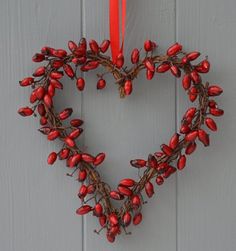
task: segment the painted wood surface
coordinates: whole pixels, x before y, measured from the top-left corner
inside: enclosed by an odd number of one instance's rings
[[[20,105],[25,105],[29,90],[19,88],[16,82],[24,76],[31,73],[34,67],[30,60],[33,53],[37,51],[44,45],[66,48],[68,39],[77,40],[82,36],[96,39],[100,42],[108,36],[108,0],[48,0],[2,0],[0,6],[0,69],[1,101],[0,109],[1,119],[0,128],[1,156],[0,187],[0,251],[71,251],[142,250],[183,251],[194,250],[215,251],[222,250],[231,251],[235,249],[236,223],[236,186],[235,182],[236,174],[234,159],[236,144],[235,128],[236,120],[236,97],[235,72],[236,68],[235,25],[236,2],[232,0],[221,1],[217,0],[170,0],[128,1],[127,12],[127,33],[125,43],[125,50],[128,56],[133,47],[141,48],[145,39],[149,38],[158,42],[160,51],[164,52],[167,47],[176,40],[182,43],[187,50],[200,50],[203,55],[208,55],[212,65],[212,72],[206,76],[212,83],[219,82],[225,91],[219,102],[226,111],[224,118],[218,120],[219,132],[212,136],[211,147],[207,149],[200,146],[195,155],[190,158],[186,170],[170,178],[162,187],[157,189],[155,195],[143,208],[144,220],[140,226],[131,229],[132,236],[121,235],[115,244],[108,244],[104,237],[94,234],[93,230],[98,228],[98,224],[94,216],[81,218],[75,215],[75,209],[80,205],[76,196],[78,184],[66,175],[65,163],[58,163],[52,167],[47,167],[46,158],[50,151],[59,149],[59,144],[50,144],[35,130],[39,127],[34,119],[23,119],[15,113]],[[145,157],[148,153],[157,151],[160,144],[168,140],[179,124],[181,115],[189,104],[179,82],[168,74],[156,77],[153,81],[146,81],[144,73],[135,81],[133,94],[125,99],[120,99],[112,79],[108,79],[108,86],[102,93],[96,90],[96,74],[85,74],[86,88],[82,95],[77,92],[74,84],[67,80],[63,96],[58,91],[57,107],[73,106],[77,115],[81,115],[85,122],[85,133],[80,145],[94,154],[104,150],[107,154],[107,159],[101,169],[102,177],[115,187],[121,177],[137,177],[136,171],[129,166],[129,160],[138,157]]]
[[[233,0],[228,0],[224,2],[217,0],[198,1],[190,0],[178,0],[177,11],[177,38],[188,50],[195,49],[199,49],[203,55],[208,55],[212,65],[211,71],[204,79],[208,80],[212,83],[220,83],[224,90],[224,94],[219,99],[219,106],[223,106],[225,110],[224,118],[216,119],[219,129],[218,133],[211,133],[211,146],[207,149],[201,146],[197,149],[196,154],[189,159],[188,166],[184,172],[178,175],[177,198],[177,220],[178,244],[177,249],[183,251],[191,250],[218,251],[224,250],[227,251],[235,250],[236,244],[236,187],[235,183],[236,171],[234,158],[236,150],[236,133],[235,135],[236,115],[235,111],[236,103],[236,94],[235,75],[236,65],[235,61],[236,53],[236,48],[234,43],[236,32],[235,26],[236,22],[236,18],[234,14],[236,9],[236,2]],[[179,87],[178,92],[178,119],[179,121],[187,103],[182,91]]]

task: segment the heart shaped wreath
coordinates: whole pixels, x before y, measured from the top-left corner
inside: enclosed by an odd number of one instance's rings
[[[147,40],[144,44],[144,55],[141,59],[139,48],[134,49],[131,54],[132,68],[123,67],[124,59],[123,53],[119,53],[115,61],[104,54],[110,46],[110,40],[104,40],[100,46],[95,40],[90,40],[88,49],[86,39],[82,38],[78,44],[72,41],[68,42],[69,53],[62,49],[55,49],[48,47],[43,47],[41,51],[33,56],[33,62],[46,62],[46,66],[41,66],[34,71],[33,77],[24,78],[20,83],[21,87],[30,86],[34,89],[29,97],[33,107],[21,107],[18,112],[21,116],[39,115],[41,127],[39,131],[51,141],[58,139],[63,143],[62,149],[58,153],[53,152],[48,155],[48,164],[52,165],[57,159],[66,160],[68,168],[74,169],[70,176],[77,175],[77,179],[81,184],[78,195],[83,205],[75,211],[79,216],[92,212],[99,220],[101,228],[97,233],[106,228],[108,241],[113,242],[122,229],[127,233],[126,229],[132,221],[134,225],[138,225],[142,220],[142,215],[141,211],[144,200],[143,196],[144,190],[148,198],[153,197],[154,191],[153,179],[159,187],[169,177],[178,170],[182,170],[186,164],[186,156],[192,154],[196,148],[198,139],[205,146],[209,146],[209,134],[201,127],[205,124],[212,131],[217,131],[217,125],[211,116],[223,116],[223,110],[218,108],[217,103],[212,97],[220,95],[223,91],[218,85],[211,85],[207,82],[203,83],[200,74],[209,72],[210,66],[207,58],[197,64],[191,63],[199,57],[200,53],[195,51],[187,53],[182,50],[182,46],[178,43],[173,44],[164,55],[154,55],[157,45],[153,41]],[[75,141],[84,130],[80,127],[84,122],[80,119],[71,119],[69,125],[63,125],[63,121],[69,118],[72,113],[72,108],[67,108],[58,113],[54,110],[53,99],[56,89],[63,90],[63,85],[60,81],[64,74],[70,78],[76,80],[76,86],[79,91],[83,91],[85,84],[84,78],[78,76],[78,71],[87,72],[95,69],[102,65],[106,71],[102,74],[98,74],[97,90],[106,87],[105,74],[110,73],[114,76],[121,98],[130,95],[132,91],[133,81],[143,69],[148,80],[152,79],[154,75],[170,71],[176,78],[180,78],[183,71],[182,85],[192,103],[198,99],[198,105],[189,108],[184,115],[181,124],[180,130],[172,136],[168,144],[161,144],[161,151],[149,155],[147,159],[136,159],[130,161],[131,166],[143,171],[137,181],[126,177],[120,181],[116,190],[112,190],[110,186],[101,179],[98,166],[104,161],[105,153],[100,153],[94,156],[79,149]],[[124,202],[120,208],[115,208],[111,200],[120,200]],[[94,205],[89,205],[88,202],[94,200]]]

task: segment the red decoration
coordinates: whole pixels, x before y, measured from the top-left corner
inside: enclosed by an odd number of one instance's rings
[[[120,48],[120,33],[119,35],[120,29],[120,16],[119,18],[120,13],[119,12],[120,0],[110,0],[109,3],[110,5],[109,9],[110,9],[109,13],[110,15],[109,19],[110,23],[110,32],[111,48],[112,58],[114,63],[118,60],[119,52],[121,56],[123,53],[124,41],[125,33],[126,13],[126,0],[122,0],[121,2],[122,8],[122,16],[121,20],[122,26],[122,44]]]
[[[130,55],[132,65],[131,69],[123,68],[124,62],[124,55],[119,52],[114,62],[109,56],[104,55],[111,43],[106,39],[100,45],[93,39],[88,45],[84,37],[78,44],[72,41],[68,43],[69,53],[62,49],[56,49],[49,47],[42,48],[41,52],[33,56],[33,62],[44,62],[46,63],[35,70],[32,77],[27,77],[20,81],[20,86],[32,86],[32,92],[30,96],[31,107],[24,107],[19,109],[19,115],[28,116],[32,115],[39,116],[41,127],[39,131],[51,141],[56,140],[62,140],[62,148],[58,153],[54,152],[50,153],[47,160],[51,166],[57,159],[66,160],[67,167],[73,169],[72,173],[67,175],[72,176],[76,173],[78,182],[82,183],[77,195],[83,204],[75,213],[82,215],[92,212],[94,216],[98,218],[101,228],[106,230],[108,241],[113,242],[117,236],[131,224],[139,225],[143,217],[141,212],[144,196],[153,197],[155,188],[154,181],[159,186],[177,170],[185,169],[187,156],[194,152],[199,141],[206,147],[211,142],[207,130],[216,131],[218,126],[212,116],[218,117],[224,114],[223,110],[219,108],[214,98],[224,91],[217,85],[202,82],[201,74],[209,72],[210,64],[206,58],[197,65],[192,62],[199,57],[200,53],[195,51],[188,53],[182,51],[182,47],[178,42],[171,46],[163,56],[155,53],[157,46],[153,41],[147,40],[144,44],[145,56],[141,58],[140,51],[136,47]],[[110,186],[100,179],[99,169],[105,158],[105,153],[92,154],[83,152],[77,145],[77,141],[84,130],[81,127],[84,122],[80,119],[71,119],[69,125],[64,125],[64,121],[68,120],[73,112],[72,108],[66,108],[61,111],[55,111],[53,101],[56,92],[64,89],[61,80],[62,76],[66,76],[74,80],[78,91],[83,91],[85,87],[85,81],[79,74],[79,70],[89,72],[101,66],[105,69],[105,74],[98,74],[97,90],[100,90],[106,87],[105,75],[107,72],[113,75],[122,98],[132,93],[134,81],[142,69],[147,72],[147,80],[157,75],[167,72],[178,78],[184,73],[182,81],[183,88],[191,102],[198,101],[196,105],[189,108],[185,113],[181,121],[180,130],[171,137],[169,143],[162,144],[160,151],[149,155],[146,160],[138,158],[130,161],[131,166],[139,169],[140,177],[136,180],[125,178],[121,180],[115,190],[111,190]],[[115,208],[112,201],[119,200],[123,202],[121,208]]]

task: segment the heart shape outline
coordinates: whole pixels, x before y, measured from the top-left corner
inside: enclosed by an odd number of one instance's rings
[[[30,86],[34,89],[29,98],[34,107],[23,107],[18,110],[19,115],[25,116],[36,115],[36,108],[40,118],[40,122],[42,126],[39,131],[47,136],[48,140],[60,139],[63,143],[62,151],[49,153],[48,164],[53,164],[59,156],[61,160],[66,159],[68,168],[75,168],[70,176],[78,171],[78,180],[82,183],[78,195],[83,204],[75,213],[83,215],[92,211],[95,216],[99,218],[101,229],[97,233],[103,229],[107,229],[107,240],[114,243],[116,235],[120,234],[122,227],[127,234],[126,229],[131,222],[133,213],[133,224],[138,225],[142,220],[141,208],[144,201],[142,194],[144,189],[149,199],[154,193],[154,187],[151,181],[155,177],[157,185],[162,185],[165,180],[178,170],[182,170],[186,164],[186,156],[195,152],[197,139],[207,146],[209,145],[209,135],[201,126],[205,124],[211,131],[217,131],[217,126],[215,122],[210,116],[223,116],[223,110],[218,108],[217,103],[209,97],[219,96],[224,91],[217,85],[210,85],[207,81],[204,85],[199,73],[208,73],[211,64],[205,59],[195,66],[191,63],[201,55],[196,51],[188,53],[183,52],[181,44],[176,43],[169,47],[165,55],[153,55],[157,45],[152,41],[146,40],[144,44],[145,57],[140,60],[140,51],[136,47],[131,54],[131,61],[133,65],[130,69],[124,68],[124,55],[120,53],[114,63],[106,53],[111,42],[104,40],[100,47],[94,39],[90,41],[88,50],[86,38],[82,38],[78,45],[72,41],[68,41],[69,54],[63,49],[56,49],[49,47],[43,47],[40,53],[36,53],[33,57],[34,62],[47,62],[47,66],[41,66],[35,70],[32,77],[27,77],[20,81],[21,87]],[[142,70],[146,70],[146,76],[148,80],[153,79],[155,72],[162,73],[169,71],[177,78],[181,78],[181,69],[185,74],[182,80],[183,90],[188,91],[188,95],[191,102],[198,100],[198,107],[190,107],[185,113],[181,122],[181,127],[179,133],[175,133],[171,138],[169,144],[162,144],[160,152],[149,154],[147,160],[139,159],[131,160],[130,164],[134,167],[144,170],[138,181],[127,178],[122,179],[119,183],[117,189],[112,191],[109,185],[102,180],[96,167],[104,161],[105,153],[100,153],[95,157],[80,150],[77,146],[75,141],[83,131],[81,127],[83,121],[79,119],[70,120],[70,126],[63,126],[63,121],[69,118],[73,111],[73,108],[67,108],[57,114],[54,109],[53,100],[55,89],[63,89],[63,85],[59,80],[65,75],[72,79],[76,78],[76,84],[79,91],[83,91],[85,83],[83,78],[77,76],[78,66],[83,72],[95,69],[99,66],[103,66],[107,72],[102,74],[96,74],[99,78],[96,89],[103,89],[106,84],[104,77],[106,73],[110,73],[114,76],[115,82],[119,87],[120,97],[124,97],[130,95],[132,91],[133,81]],[[123,205],[119,208],[115,208],[112,204],[111,199],[124,200]],[[86,203],[93,198],[96,204],[92,207]],[[89,194],[93,196],[85,201],[85,197]],[[172,166],[177,159],[177,167]],[[185,154],[181,153],[185,150]]]

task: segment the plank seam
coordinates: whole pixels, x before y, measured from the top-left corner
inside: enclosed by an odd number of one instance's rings
[[[84,27],[85,23],[84,25],[84,0],[80,0],[80,31],[81,29],[80,36],[80,40],[83,36],[84,37],[85,30]],[[82,241],[81,245],[82,247],[82,251],[85,251],[85,216],[82,216],[81,223],[82,221]],[[81,108],[80,110],[81,116],[83,119],[83,102],[84,96],[83,98],[83,94],[81,91]],[[84,149],[85,141],[83,136],[82,145]],[[81,72],[81,77],[84,78],[84,72]]]
[[[176,251],[178,251],[179,250],[178,245],[178,235],[179,237],[178,228],[178,172],[176,172],[176,190],[175,199],[176,203],[175,208],[176,206],[176,216],[175,214],[176,220]],[[178,89],[178,81],[176,77],[175,80],[175,130],[177,133],[178,127],[178,101],[179,103],[178,94],[179,94]],[[178,39],[178,25],[177,20],[178,16],[178,12],[177,8],[178,4],[178,0],[175,0],[175,8],[174,12],[175,18],[174,17],[175,23],[175,41],[179,40]]]

